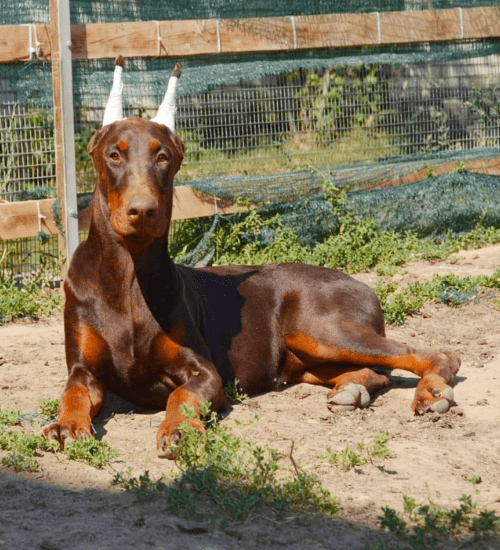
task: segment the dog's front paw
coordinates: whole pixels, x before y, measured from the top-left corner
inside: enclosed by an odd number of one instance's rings
[[[158,450],[157,454],[159,458],[173,459],[174,457],[175,449],[178,445],[180,441],[181,436],[179,431],[175,430],[170,436],[164,435],[158,438],[157,446]]]
[[[57,422],[45,427],[43,430],[44,435],[49,442],[55,441],[59,443],[61,452],[64,449],[66,444],[80,439],[88,439],[92,437],[91,432],[91,426],[81,425],[75,422],[69,422],[61,423]]]
[[[157,435],[157,441],[158,457],[161,458],[174,459],[175,449],[178,446],[182,436],[179,427],[183,424],[172,424],[168,421],[164,421],[160,426]],[[187,418],[183,421],[201,432],[205,432],[205,428],[203,424],[199,419],[193,418]]]

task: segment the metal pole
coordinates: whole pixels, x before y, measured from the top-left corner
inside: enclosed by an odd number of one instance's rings
[[[56,164],[56,178],[59,201],[59,209],[60,219],[65,235],[61,235],[59,249],[66,257],[68,263],[78,244],[78,217],[76,187],[74,124],[71,47],[71,30],[69,0],[50,0],[50,7],[52,42],[52,71],[54,107],[54,125]],[[67,267],[67,262],[63,269],[63,277]]]

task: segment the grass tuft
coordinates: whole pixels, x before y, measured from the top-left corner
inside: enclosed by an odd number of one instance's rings
[[[383,529],[396,533],[410,544],[410,548],[434,548],[437,540],[447,540],[451,537],[459,537],[461,541],[460,547],[474,547],[474,541],[500,533],[500,517],[493,512],[480,507],[475,503],[470,495],[462,494],[458,507],[450,509],[432,504],[418,504],[416,500],[403,494],[403,513],[401,514],[389,507],[382,507],[382,514],[379,518],[380,524]],[[464,537],[468,537],[466,541],[462,541]]]
[[[390,450],[386,447],[390,439],[390,435],[388,431],[377,432],[371,443],[367,445],[362,441],[357,444],[355,448],[349,447],[337,452],[333,451],[330,446],[326,446],[326,452],[320,457],[325,459],[329,462],[341,466],[344,471],[348,471],[361,465],[391,456]]]
[[[57,419],[58,415],[58,410],[60,402],[60,398],[42,398],[38,400],[39,408],[39,415],[46,420],[49,421]]]
[[[111,464],[119,455],[119,451],[110,447],[106,442],[94,439],[93,437],[88,439],[82,439],[68,443],[64,449],[64,454],[71,460],[82,462],[98,469],[102,469],[106,465]]]

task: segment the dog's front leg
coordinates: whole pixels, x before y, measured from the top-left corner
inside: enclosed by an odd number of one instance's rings
[[[178,444],[181,436],[180,427],[185,421],[199,431],[205,431],[204,426],[200,418],[200,406],[207,401],[211,402],[212,410],[221,411],[227,408],[227,404],[221,380],[213,365],[198,365],[194,367],[190,365],[187,369],[191,374],[188,381],[175,389],[170,395],[167,402],[165,420],[161,423],[157,435],[158,456],[162,458],[173,458],[172,447]],[[181,410],[184,404],[194,412],[194,416],[187,415]]]
[[[65,320],[65,328],[66,336],[65,341],[68,370],[68,378],[59,407],[58,421],[44,428],[44,433],[49,441],[58,441],[62,450],[68,441],[92,437],[92,420],[99,412],[104,402],[106,390],[103,384],[96,375],[103,363],[108,359],[109,351],[105,341],[94,328],[84,322],[75,320],[70,314],[74,316],[77,308],[69,308],[70,313]]]
[[[62,451],[67,442],[80,439],[92,438],[92,420],[98,413],[102,406],[105,396],[104,386],[97,380],[89,370],[83,367],[72,369],[60,402],[58,421],[44,428],[44,434],[49,441],[58,441]]]

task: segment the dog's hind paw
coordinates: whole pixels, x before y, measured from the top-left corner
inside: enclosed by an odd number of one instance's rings
[[[446,413],[455,403],[453,389],[444,382],[439,376],[431,374],[422,379],[417,387],[415,399],[412,404],[412,409],[416,415],[422,415],[428,412],[436,412],[440,414]]]
[[[432,404],[430,408],[433,412],[437,412],[441,414],[447,412],[454,403],[454,395],[453,390],[450,386],[441,392],[434,392],[434,397],[441,397],[441,399]]]
[[[335,390],[329,393],[327,404],[328,409],[332,412],[338,412],[351,411],[357,408],[365,408],[369,406],[371,399],[366,387],[361,384],[349,383],[335,391]]]

